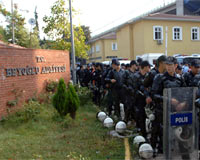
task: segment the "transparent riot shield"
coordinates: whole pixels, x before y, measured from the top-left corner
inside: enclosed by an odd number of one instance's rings
[[[199,125],[198,124],[197,109],[194,104],[196,95],[197,88],[191,88],[187,87],[189,88],[177,88],[165,89],[163,95],[164,100],[163,101],[163,130],[164,128],[163,135],[163,146],[165,159],[170,160],[177,160],[181,159],[194,160],[198,159],[198,129]]]

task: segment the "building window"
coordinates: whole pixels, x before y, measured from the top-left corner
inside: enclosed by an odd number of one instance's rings
[[[92,46],[91,51],[91,53],[94,53],[94,46]]]
[[[100,52],[100,46],[98,45],[96,45],[96,52]]]
[[[173,27],[173,40],[182,40],[182,28],[180,27]]]
[[[163,27],[161,26],[153,26],[153,36],[154,40],[163,40]]]
[[[117,43],[112,43],[112,50],[117,50]]]
[[[199,40],[199,28],[197,27],[192,27],[191,30],[191,40]]]

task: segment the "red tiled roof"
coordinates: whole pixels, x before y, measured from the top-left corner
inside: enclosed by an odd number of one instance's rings
[[[98,40],[109,39],[116,39],[116,33],[115,32],[111,32],[104,35],[95,37],[94,37],[88,42],[91,43]]]
[[[13,44],[7,43],[0,40],[0,48],[26,48],[15,44]]]

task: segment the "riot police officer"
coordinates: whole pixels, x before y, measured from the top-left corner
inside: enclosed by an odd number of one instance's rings
[[[96,63],[96,70],[92,73],[93,91],[93,99],[94,103],[100,106],[101,97],[102,91],[102,81],[103,65],[100,63]]]
[[[145,126],[146,116],[145,109],[146,101],[145,103],[146,96],[145,89],[143,85],[143,83],[145,76],[150,70],[150,65],[148,61],[142,61],[140,65],[140,70],[134,74],[133,81],[133,85],[135,97],[135,114],[136,124],[137,128],[140,128],[142,133],[143,137],[146,137],[146,130]]]
[[[90,68],[91,68],[90,64],[88,64],[86,69],[84,71],[84,75],[83,82],[85,87],[89,87],[89,84],[91,80],[91,76],[92,76]]]
[[[159,148],[158,146],[159,152],[162,152],[162,144],[163,130],[162,125],[163,127],[163,92],[164,88],[184,87],[186,86],[184,81],[182,77],[176,75],[175,70],[177,66],[177,62],[176,58],[170,56],[166,58],[165,64],[166,62],[166,72],[163,74],[157,74],[154,79],[152,88],[152,92],[153,100],[154,100],[156,104],[155,109],[155,122],[158,122],[154,131],[154,137],[156,137],[152,142],[152,146],[155,150],[156,146],[157,142],[158,143],[156,134],[159,138],[160,139],[159,144]],[[173,98],[171,103],[174,104],[176,103],[176,100],[174,99]]]
[[[163,55],[159,57],[156,61],[156,67],[152,69],[149,73],[146,74],[144,81],[144,86],[147,91],[146,93],[149,93],[145,96],[147,97],[146,99],[146,103],[149,104],[152,102],[151,91],[152,86],[153,82],[155,76],[160,73],[164,73],[166,69],[165,65],[166,57],[167,56]]]
[[[112,61],[112,65],[114,69],[112,70],[111,71],[107,76],[105,80],[106,82],[110,83],[110,86],[112,94],[113,101],[114,105],[115,113],[118,118],[122,118],[120,116],[120,103],[123,103],[124,94],[123,89],[123,85],[122,80],[124,72],[125,71],[120,68],[120,64],[118,60],[117,59],[113,59]]]
[[[199,71],[200,65],[200,60],[196,59],[192,61],[191,64],[191,71],[184,73],[183,77],[184,77],[185,82],[188,87],[195,87],[194,80],[195,75],[197,75]]]
[[[134,116],[134,88],[133,90],[134,75],[135,73],[137,68],[137,64],[135,60],[132,60],[130,63],[130,67],[129,69],[125,71],[123,78],[123,86],[126,93],[126,95],[124,103],[125,117],[125,121],[127,122],[132,120]]]

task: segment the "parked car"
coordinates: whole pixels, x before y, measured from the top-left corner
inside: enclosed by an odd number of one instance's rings
[[[140,56],[137,56],[136,59],[138,58],[142,58],[143,62],[145,60],[147,60],[153,67],[158,57],[160,57],[160,56],[165,54],[163,53],[147,53]]]
[[[191,56],[178,56],[176,57],[179,64],[186,64],[184,63],[189,64],[195,59],[199,59],[200,61],[200,54],[194,54]]]

